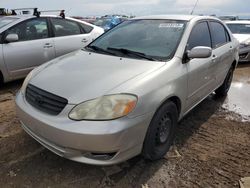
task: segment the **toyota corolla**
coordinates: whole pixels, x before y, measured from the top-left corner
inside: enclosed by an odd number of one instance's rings
[[[214,91],[219,96],[225,96],[229,90],[235,68],[238,62],[238,43],[229,30],[220,20],[212,17],[198,16],[151,16],[138,18],[126,21],[106,33],[83,49],[53,60],[33,70],[26,78],[21,89],[16,98],[17,110],[23,129],[44,146],[56,154],[74,161],[98,165],[108,165],[121,162],[140,154],[150,160],[161,159],[169,149],[174,138],[177,124],[188,112]]]

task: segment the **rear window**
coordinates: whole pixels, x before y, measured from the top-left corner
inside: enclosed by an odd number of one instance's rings
[[[18,20],[20,18],[8,17],[4,17],[0,18],[0,28],[1,28],[13,22]]]
[[[211,35],[212,35],[213,48],[216,48],[223,45],[224,44],[228,42],[228,40],[226,34],[227,34],[225,29],[223,25],[217,22],[210,22]]]
[[[77,22],[72,21],[64,19],[51,18],[51,21],[54,28],[55,37],[67,36],[72,35],[76,35],[81,34],[81,31],[79,25],[78,26]]]

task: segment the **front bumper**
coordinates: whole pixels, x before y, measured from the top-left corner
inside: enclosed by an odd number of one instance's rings
[[[153,115],[153,113],[146,114],[135,118],[130,118],[126,117],[110,121],[74,121],[69,119],[68,116],[69,111],[73,108],[73,105],[67,105],[63,111],[58,115],[54,116],[43,113],[27,103],[24,96],[19,92],[16,98],[17,113],[20,119],[23,129],[37,141],[50,150],[58,155],[74,161],[97,165],[109,165],[121,162],[140,154],[142,149],[144,138],[149,124]]]
[[[250,62],[250,46],[247,46],[241,45],[239,51],[239,62]]]

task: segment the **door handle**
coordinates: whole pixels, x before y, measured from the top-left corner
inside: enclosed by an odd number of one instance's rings
[[[233,48],[234,47],[230,46],[230,50],[229,50],[231,54],[233,52]]]
[[[86,43],[87,42],[89,41],[85,38],[81,40],[83,41],[82,42]]]
[[[50,43],[45,43],[44,48],[50,48],[54,46]]]
[[[217,59],[217,57],[218,56],[214,55],[212,57],[212,62],[215,63]]]

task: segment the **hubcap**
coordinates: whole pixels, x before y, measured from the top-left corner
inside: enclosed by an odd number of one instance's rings
[[[159,126],[157,130],[156,139],[156,145],[160,145],[164,144],[168,140],[170,132],[172,122],[169,116],[170,115],[165,115],[161,120],[159,123]]]

